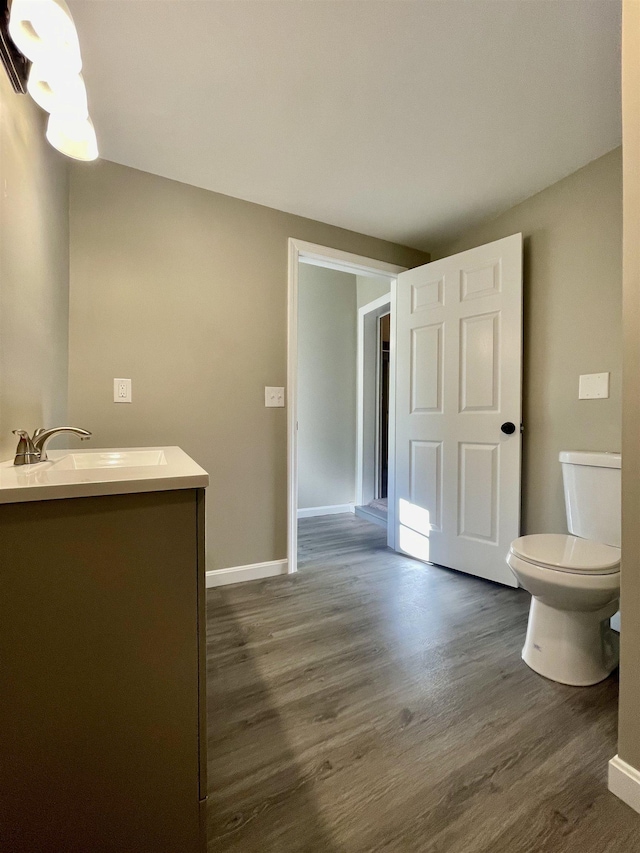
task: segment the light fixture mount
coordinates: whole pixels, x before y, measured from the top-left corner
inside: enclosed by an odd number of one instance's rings
[[[9,18],[9,0],[0,0],[0,57],[15,93],[26,94],[27,90],[27,83],[31,62],[18,50],[10,36],[8,28]]]

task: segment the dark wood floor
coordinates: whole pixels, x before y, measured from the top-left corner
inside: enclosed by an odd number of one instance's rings
[[[443,853],[630,853],[640,850],[640,817],[606,789],[607,762],[616,752],[617,677],[591,688],[571,688],[547,681],[530,671],[520,659],[528,608],[528,594],[406,559],[385,549],[385,532],[349,514],[301,521],[299,574],[208,591],[209,760],[209,853],[352,853],[368,851]]]

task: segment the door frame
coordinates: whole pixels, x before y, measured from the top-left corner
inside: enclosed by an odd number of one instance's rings
[[[392,316],[395,316],[396,284],[397,276],[407,268],[294,238],[288,238],[288,295],[287,318],[287,560],[287,572],[291,574],[297,572],[297,542],[298,464],[297,416],[298,318],[299,263],[306,263],[357,275],[390,277],[390,304]],[[393,498],[394,492],[394,459],[395,383],[395,329],[392,321],[390,348],[390,370],[389,497],[388,545],[395,549],[395,523]]]
[[[366,505],[368,494],[365,494],[365,459],[377,457],[378,449],[378,434],[379,428],[377,416],[375,415],[373,448],[370,441],[365,441],[365,408],[371,408],[371,391],[374,397],[373,404],[376,409],[379,393],[380,375],[378,359],[374,359],[374,363],[370,364],[365,352],[366,345],[371,343],[369,336],[373,333],[376,339],[376,354],[378,350],[379,320],[384,314],[391,313],[391,285],[390,292],[366,304],[358,309],[357,348],[357,431],[356,454],[356,479],[355,500],[356,506]],[[390,354],[390,394],[391,392],[391,377],[394,365]],[[371,371],[376,375],[372,384],[370,375],[364,376]],[[374,472],[378,464],[374,463]]]

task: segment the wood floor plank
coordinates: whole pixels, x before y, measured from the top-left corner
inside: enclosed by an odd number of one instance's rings
[[[209,853],[378,853],[640,853],[640,817],[606,790],[607,761],[616,753],[617,676],[591,688],[572,688],[544,680],[526,667],[520,657],[529,608],[528,594],[408,559],[386,549],[385,531],[351,514],[300,520],[299,574],[208,590],[209,787]]]

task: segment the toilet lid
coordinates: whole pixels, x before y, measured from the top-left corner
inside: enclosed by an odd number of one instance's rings
[[[569,535],[555,534],[536,534],[520,537],[512,542],[511,553],[526,561],[559,571],[578,573],[608,574],[619,571],[621,552],[619,548]]]

